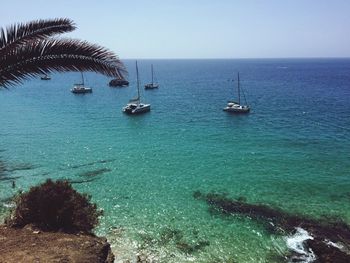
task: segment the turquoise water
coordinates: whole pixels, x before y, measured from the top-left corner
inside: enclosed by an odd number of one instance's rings
[[[141,254],[157,262],[277,262],[276,256],[287,252],[284,236],[272,236],[257,222],[237,216],[223,217],[210,215],[206,204],[191,197],[194,191],[228,193],[233,199],[244,195],[248,202],[267,204],[294,213],[299,213],[314,217],[333,216],[350,223],[350,63],[350,59],[305,60],[140,60],[139,65],[142,83],[150,80],[150,66],[152,62],[161,88],[142,92],[145,101],[152,104],[151,112],[141,116],[126,116],[120,110],[136,94],[134,61],[124,61],[129,71],[130,86],[126,88],[108,88],[108,78],[91,73],[86,73],[86,83],[94,89],[92,94],[74,95],[69,91],[73,83],[80,80],[79,73],[55,74],[50,81],[32,80],[9,90],[0,90],[0,151],[1,160],[13,170],[0,176],[16,179],[16,190],[11,189],[11,180],[0,180],[0,196],[3,215],[7,205],[6,199],[19,189],[26,189],[48,178],[93,181],[72,184],[77,190],[91,194],[93,200],[105,211],[96,234],[107,236],[117,256],[117,262],[132,260]],[[222,111],[228,99],[233,98],[233,79],[238,70],[241,75],[241,81],[252,109],[249,115],[232,115]],[[184,251],[178,243],[193,245],[206,244],[190,253]],[[95,176],[83,176],[87,172],[96,172]]]

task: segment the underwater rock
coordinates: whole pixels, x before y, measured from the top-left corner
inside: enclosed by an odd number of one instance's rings
[[[224,215],[237,214],[250,217],[249,218],[263,222],[265,227],[269,230],[279,231],[281,229],[286,232],[293,233],[299,228],[304,229],[313,239],[306,240],[305,244],[307,245],[306,250],[311,249],[315,254],[319,262],[350,262],[350,254],[341,250],[336,246],[327,246],[325,241],[330,241],[333,243],[342,243],[349,247],[350,247],[350,227],[345,223],[339,220],[331,220],[327,217],[326,220],[318,220],[306,217],[307,216],[294,215],[284,211],[261,204],[251,204],[244,202],[227,198],[227,196],[213,193],[204,194],[198,191],[197,191],[192,194],[198,200],[204,200],[211,208]],[[340,260],[338,261],[329,261],[333,257]]]
[[[115,161],[117,159],[107,159],[103,160],[99,160],[95,163],[107,163]]]
[[[199,241],[194,244],[189,244],[185,242],[181,241],[176,243],[176,247],[183,252],[187,254],[191,254],[199,250],[201,250],[205,247],[210,245],[211,244],[207,241]]]
[[[101,163],[107,163],[115,161],[117,159],[101,159],[103,160],[98,160],[96,161],[83,164],[72,165],[67,168],[74,169],[79,168],[87,166],[90,166]]]
[[[104,173],[112,171],[111,169],[107,168],[101,168],[103,169],[99,169],[90,171],[83,172],[79,174],[79,176],[86,177],[92,177],[100,175]]]
[[[193,230],[196,232],[196,236],[194,240],[188,241],[184,238],[184,235],[182,231],[178,229],[174,229],[170,227],[166,227],[161,230],[160,237],[154,237],[149,234],[143,232],[139,234],[143,242],[140,248],[144,249],[144,248],[148,247],[159,246],[166,246],[169,244],[175,245],[180,251],[187,254],[191,254],[196,252],[205,248],[205,247],[210,245],[209,241],[201,240],[198,239],[198,230]]]
[[[1,159],[0,162],[0,176],[1,176],[5,173],[6,169],[6,166],[5,161],[4,163]]]
[[[140,254],[138,255],[137,255],[136,259],[136,263],[152,263],[152,260],[147,257],[148,256],[144,254]]]
[[[350,258],[349,254],[346,253],[338,248],[326,243],[325,240],[319,238],[315,238],[317,239],[307,241],[307,245],[317,256],[318,262],[335,263],[348,263],[350,262]]]
[[[30,170],[38,168],[40,166],[36,166],[29,163],[19,163],[17,164],[16,164],[8,166],[6,171],[10,172],[26,170]]]
[[[197,191],[193,192],[193,197],[196,199],[201,199],[203,196],[201,192],[200,191]]]
[[[13,181],[19,178],[22,178],[19,176],[0,176],[0,181]]]
[[[160,237],[160,241],[159,242],[164,245],[165,244],[166,244],[173,240],[177,242],[183,238],[183,234],[180,230],[176,229],[172,229],[168,227],[166,227],[162,232]]]
[[[247,202],[247,198],[243,196],[239,196],[237,199],[237,201],[242,202]]]
[[[85,183],[92,182],[96,180],[96,178],[91,178],[89,179],[85,179],[81,180],[77,179],[78,180],[68,179],[67,181],[72,184],[80,184]]]

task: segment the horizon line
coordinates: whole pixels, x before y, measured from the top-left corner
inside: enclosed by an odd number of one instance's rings
[[[335,56],[333,57],[235,57],[237,58],[232,57],[228,57],[226,58],[222,57],[214,58],[216,57],[209,58],[211,57],[205,58],[195,58],[197,57],[190,58],[192,57],[184,58],[170,58],[172,57],[166,58],[167,57],[161,58],[120,58],[119,56],[119,59],[124,60],[233,60],[235,59],[240,60],[247,59],[245,60],[254,59],[303,59],[350,59],[350,56],[338,57],[340,56]]]

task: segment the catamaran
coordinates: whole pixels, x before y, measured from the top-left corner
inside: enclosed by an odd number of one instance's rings
[[[154,82],[154,75],[153,64],[151,64],[151,83],[149,83],[145,85],[145,89],[154,89],[159,87],[159,84]]]
[[[81,74],[82,82],[80,83],[74,84],[73,88],[71,90],[72,93],[79,94],[92,93],[92,88],[86,87],[84,83],[84,77],[82,71]]]
[[[141,103],[140,92],[140,85],[138,68],[137,61],[136,62],[136,66],[137,84],[137,90],[138,94],[136,98],[130,100],[128,104],[123,108],[123,112],[130,114],[138,114],[142,113],[149,112],[151,108],[151,105],[149,104]]]
[[[129,81],[126,80],[121,78],[115,78],[117,79],[113,79],[109,82],[109,86],[112,87],[122,87],[129,86]]]
[[[239,72],[238,75],[237,86],[238,98],[238,102],[234,101],[228,101],[227,105],[223,110],[228,112],[237,113],[247,113],[250,111],[250,107],[247,103],[243,89],[242,90],[243,96],[245,101],[245,105],[241,105],[241,92],[240,81]]]

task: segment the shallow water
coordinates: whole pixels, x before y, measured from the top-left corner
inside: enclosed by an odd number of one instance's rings
[[[278,262],[278,256],[288,251],[284,236],[272,236],[257,222],[238,216],[224,217],[210,214],[206,204],[193,198],[193,191],[227,193],[231,198],[246,197],[248,202],[266,204],[289,211],[319,218],[325,215],[341,218],[350,224],[350,118],[350,59],[319,60],[144,60],[139,61],[142,83],[150,79],[150,64],[153,63],[160,86],[158,90],[142,91],[145,101],[152,104],[151,112],[141,116],[122,115],[121,108],[136,94],[134,61],[126,61],[131,82],[128,88],[109,88],[107,77],[86,73],[86,83],[93,88],[93,93],[79,96],[69,92],[72,84],[80,79],[79,73],[55,74],[51,81],[31,80],[18,87],[0,91],[0,137],[1,159],[10,169],[0,174],[0,178],[13,177],[16,181],[16,190],[11,188],[11,179],[0,181],[0,200],[6,199],[19,189],[25,189],[48,178],[65,178],[73,180],[75,189],[91,194],[93,199],[105,212],[96,232],[109,238],[120,262],[127,259],[135,259],[138,253],[161,262]],[[227,102],[234,95],[235,73],[240,70],[241,82],[252,109],[251,114],[237,116],[221,111]],[[2,207],[0,213],[7,209]]]

